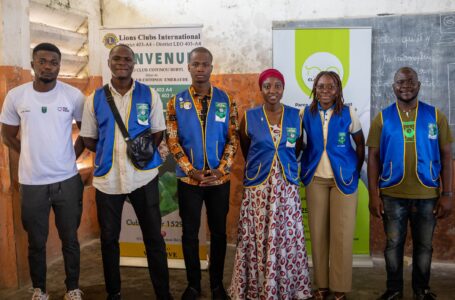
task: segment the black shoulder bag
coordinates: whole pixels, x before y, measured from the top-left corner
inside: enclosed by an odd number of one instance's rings
[[[127,155],[133,164],[137,169],[143,169],[146,165],[153,157],[156,148],[154,144],[154,140],[153,135],[150,129],[146,129],[133,139],[132,140],[121,118],[118,110],[116,106],[111,92],[107,83],[103,88],[106,96],[107,101],[114,116],[116,122],[120,129],[125,141],[127,144]]]

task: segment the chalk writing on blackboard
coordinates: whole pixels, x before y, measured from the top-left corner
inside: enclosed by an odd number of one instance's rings
[[[441,37],[439,43],[451,43],[449,44],[455,43],[455,14],[442,14],[444,15],[440,15],[440,27]]]
[[[449,117],[448,115],[450,125],[455,125],[455,63],[449,63],[447,69],[449,81],[448,79],[448,85],[449,105],[450,105],[449,112]]]

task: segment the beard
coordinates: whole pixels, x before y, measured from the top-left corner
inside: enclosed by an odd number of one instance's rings
[[[37,79],[43,83],[47,84],[55,81],[57,79],[55,78],[48,78],[44,77],[40,77]]]

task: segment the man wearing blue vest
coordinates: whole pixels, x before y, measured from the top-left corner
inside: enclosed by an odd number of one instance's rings
[[[420,84],[417,74],[412,68],[404,67],[397,71],[394,77],[393,89],[397,99],[395,103],[386,108],[373,120],[367,143],[369,148],[368,167],[368,177],[371,215],[382,219],[387,240],[384,253],[387,273],[387,290],[379,299],[403,299],[403,260],[408,221],[411,228],[413,244],[413,257],[412,286],[415,299],[436,299],[429,286],[432,252],[432,241],[436,220],[447,217],[451,213],[453,195],[452,188],[452,169],[451,146],[452,138],[446,117],[436,108],[417,100]]]
[[[121,227],[121,219],[124,202],[128,196],[136,213],[142,233],[147,257],[149,272],[157,299],[172,299],[169,290],[169,278],[166,253],[164,240],[161,234],[161,216],[159,208],[158,169],[162,162],[158,150],[143,170],[136,169],[127,156],[127,145],[110,109],[104,89],[100,88],[87,99],[83,113],[81,135],[87,148],[96,153],[93,185],[96,189],[96,198],[98,218],[101,232],[101,247],[106,288],[108,295],[107,299],[121,299],[120,293],[121,285],[119,263],[119,238]],[[108,62],[112,75],[109,85],[109,89],[122,120],[132,138],[146,130],[150,130],[153,134],[156,146],[161,142],[165,128],[161,99],[155,90],[131,78],[134,67],[134,54],[131,48],[125,45],[117,45],[111,49]]]
[[[225,92],[211,85],[210,76],[213,68],[212,63],[212,54],[206,48],[200,47],[192,50],[189,55],[188,69],[192,78],[192,85],[186,90],[178,94],[168,102],[167,111],[167,144],[177,163],[179,209],[182,225],[183,234],[182,239],[183,252],[187,274],[188,286],[182,295],[182,299],[197,299],[201,293],[201,273],[199,255],[199,242],[198,237],[202,206],[205,202],[210,233],[210,263],[209,270],[212,299],[228,299],[222,282],[226,249],[226,219],[229,207],[229,193],[230,189],[229,172],[238,143],[237,131],[238,127],[236,104]]]

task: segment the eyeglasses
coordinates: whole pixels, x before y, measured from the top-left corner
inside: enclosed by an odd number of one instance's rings
[[[408,85],[409,86],[413,86],[417,85],[418,81],[417,81],[413,79],[410,79],[406,80],[398,80],[394,82],[395,85],[400,86]]]
[[[316,87],[316,89],[320,91],[325,89],[326,90],[331,91],[336,89],[336,86],[332,84],[318,84]]]

